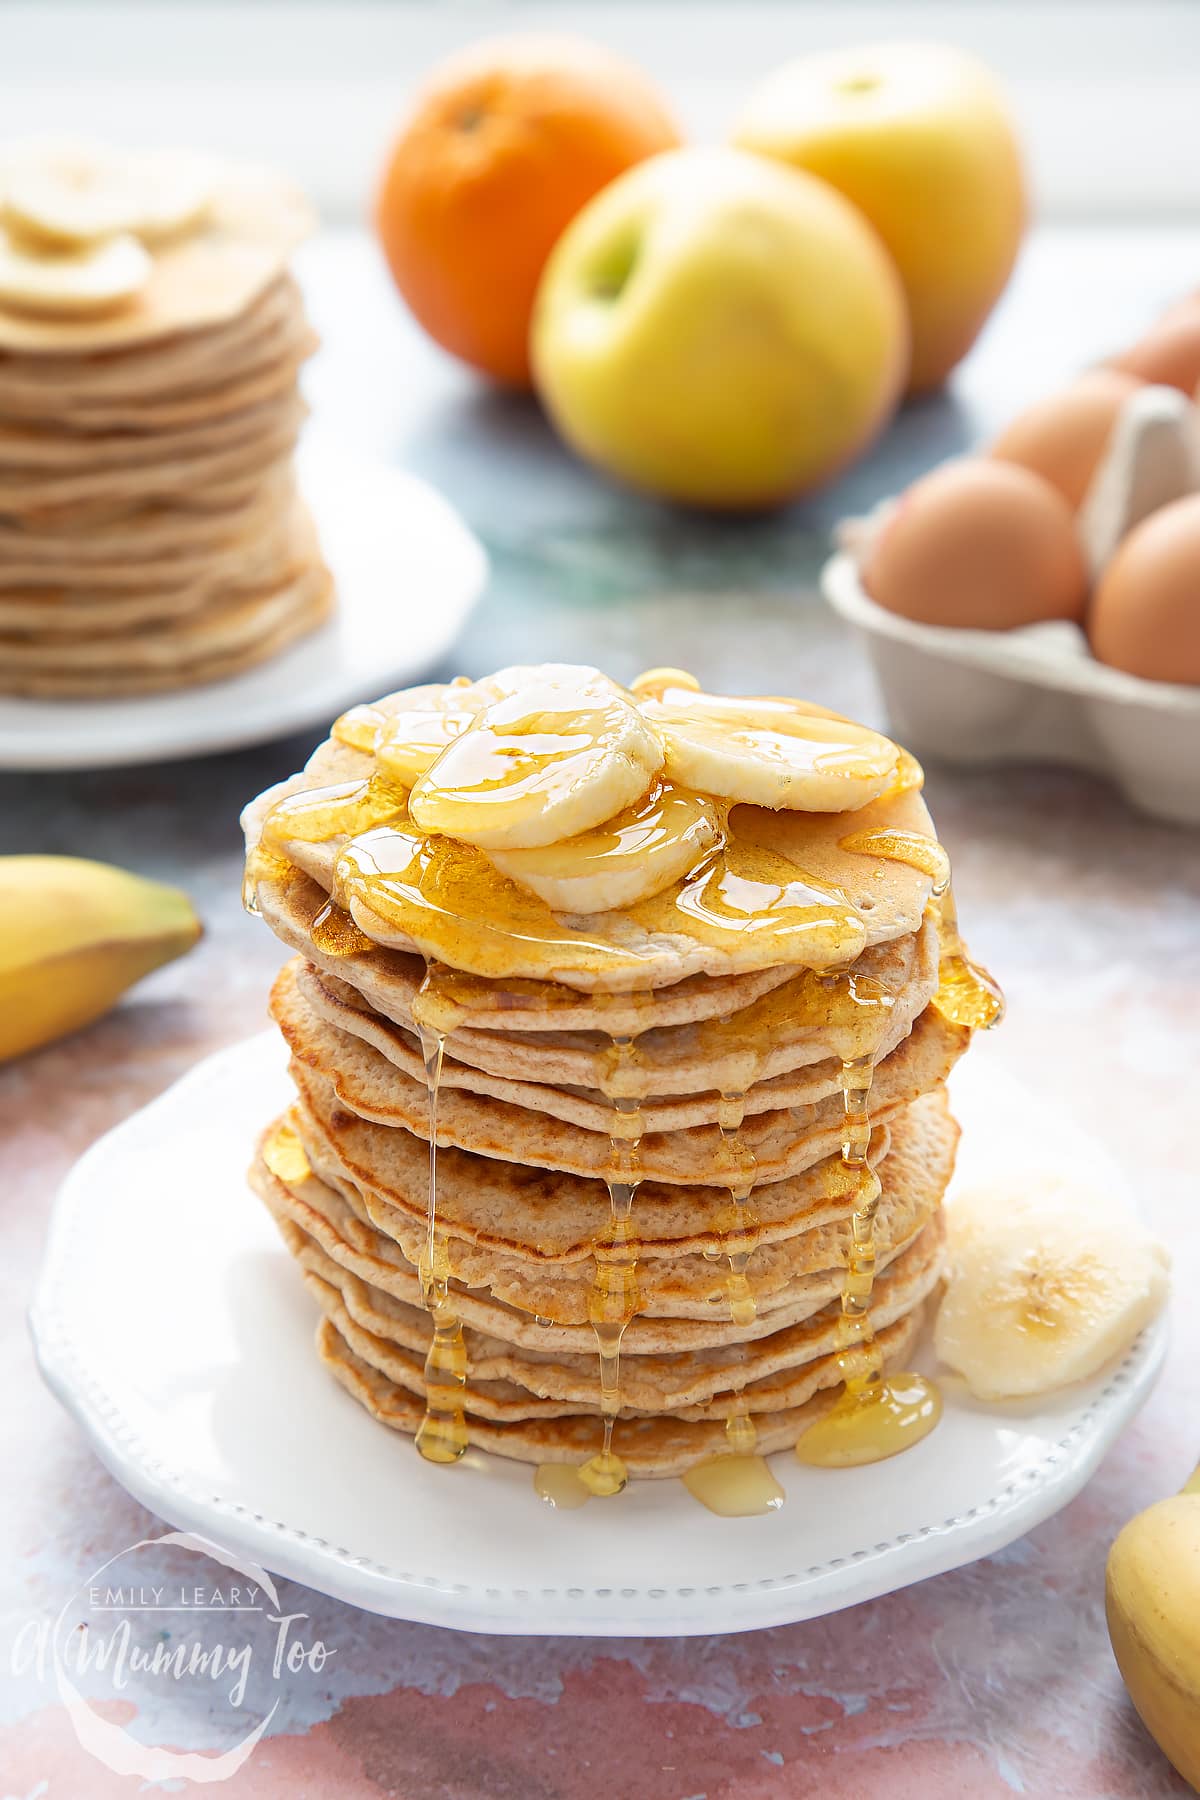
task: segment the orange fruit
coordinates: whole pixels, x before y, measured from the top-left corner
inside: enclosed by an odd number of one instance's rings
[[[427,81],[388,155],[376,204],[376,225],[395,283],[416,317],[440,345],[505,385],[530,386],[528,335],[534,297],[544,263],[565,226],[591,197],[629,166],[681,142],[677,127],[646,75],[597,44],[564,36],[522,34],[487,40],[445,61]]]

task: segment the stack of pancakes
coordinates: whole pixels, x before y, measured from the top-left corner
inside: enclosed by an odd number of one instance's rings
[[[461,1325],[460,1418],[463,1440],[530,1463],[581,1463],[598,1452],[606,1399],[597,1330],[615,1266],[622,1272],[617,1413],[610,1443],[632,1476],[676,1475],[728,1446],[730,1422],[749,1420],[760,1452],[788,1446],[827,1409],[850,1372],[841,1303],[863,1174],[847,1151],[848,1069],[869,1074],[870,1164],[881,1180],[868,1320],[886,1369],[905,1365],[942,1269],[941,1205],[958,1138],[942,1084],[971,1034],[938,1005],[941,956],[933,876],[897,857],[895,844],[936,845],[915,772],[851,816],[733,807],[725,856],[750,840],[841,903],[856,929],[857,953],[849,965],[813,939],[767,961],[754,932],[730,934],[649,930],[637,907],[571,918],[546,913],[548,942],[571,941],[572,956],[534,942],[526,895],[523,931],[506,932],[514,885],[477,872],[452,909],[428,882],[406,931],[344,883],[347,844],[389,865],[388,833],[411,829],[403,793],[389,788],[353,714],[299,774],[247,808],[248,903],[293,953],[274,986],[271,1009],[289,1048],[296,1100],[265,1132],[251,1176],[319,1306],[318,1353],[348,1390],[383,1423],[417,1434],[430,1406],[446,1407],[445,1360],[427,1376],[436,1323]],[[440,703],[444,688],[397,694],[370,710],[379,724]],[[430,1312],[430,1205],[444,1256],[444,1285]],[[841,847],[851,830],[876,834],[882,853]],[[438,1146],[431,1193],[430,1119]],[[427,1069],[441,1074],[432,1110]]]
[[[333,594],[308,512],[297,493],[291,458],[305,413],[297,378],[315,343],[287,258],[311,222],[305,203],[279,180],[246,167],[216,169],[201,210],[165,241],[124,242],[146,270],[137,291],[93,302],[71,292],[72,275],[96,250],[5,236],[6,291],[0,305],[0,691],[38,696],[95,696],[144,693],[229,676],[275,653],[328,616]],[[53,316],[41,290],[46,269],[54,276]],[[30,270],[36,278],[22,299],[19,275]]]

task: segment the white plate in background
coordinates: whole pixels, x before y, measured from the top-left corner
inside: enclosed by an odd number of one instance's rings
[[[157,1515],[335,1597],[393,1617],[488,1632],[610,1636],[712,1634],[818,1617],[993,1553],[1056,1511],[1076,1494],[1149,1393],[1166,1348],[1165,1321],[1147,1330],[1124,1359],[1086,1384],[1036,1402],[986,1407],[947,1380],[943,1421],[929,1438],[896,1459],[854,1471],[807,1470],[788,1453],[770,1459],[788,1499],[778,1514],[729,1521],[703,1511],[678,1480],[635,1482],[621,1498],[555,1514],[535,1497],[530,1468],[474,1452],[452,1469],[423,1463],[411,1441],[372,1420],[317,1361],[312,1341],[318,1310],[244,1175],[260,1129],[291,1097],[283,1044],[270,1032],[212,1057],[86,1152],[62,1186],[31,1320],[42,1372],[115,1477]],[[964,1135],[958,1180],[1037,1167],[1115,1180],[1104,1151],[991,1065],[982,1045],[950,1083]]]
[[[329,433],[309,428],[297,454],[299,484],[316,520],[322,550],[337,582],[337,610],[326,624],[273,659],[226,680],[160,694],[100,700],[0,698],[0,768],[36,770],[116,767],[204,755],[253,745],[322,724],[350,705],[419,679],[450,651],[487,580],[487,561],[482,547],[450,504],[426,482],[377,460],[366,458]]]

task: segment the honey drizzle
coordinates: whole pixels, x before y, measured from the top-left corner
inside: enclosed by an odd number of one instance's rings
[[[426,1075],[428,1102],[429,1161],[426,1239],[419,1266],[422,1299],[433,1321],[433,1333],[424,1367],[425,1412],[414,1441],[424,1459],[441,1464],[457,1462],[468,1446],[464,1412],[465,1390],[468,1370],[464,1335],[450,1288],[449,1240],[437,1214],[437,1151],[438,1099],[445,1044],[445,1033],[419,1026]]]
[[[753,1152],[741,1137],[746,1098],[744,1092],[725,1092],[718,1097],[718,1122],[725,1158],[734,1165],[735,1177],[729,1188],[729,1211],[719,1222],[722,1249],[728,1264],[725,1288],[731,1321],[740,1327],[752,1324],[757,1316],[757,1305],[747,1277],[749,1261],[758,1243],[759,1219],[750,1206],[756,1164]]]
[[[840,1071],[843,1102],[842,1165],[856,1186],[850,1242],[842,1288],[836,1357],[844,1388],[830,1410],[802,1433],[794,1451],[800,1462],[819,1467],[855,1466],[879,1461],[915,1444],[935,1427],[941,1415],[941,1397],[933,1383],[913,1372],[887,1376],[869,1315],[876,1270],[875,1220],[883,1186],[870,1161],[871,1124],[869,1106],[874,1067],[869,1054],[843,1060]]]
[[[603,1437],[600,1452],[581,1466],[578,1477],[591,1494],[604,1497],[623,1491],[629,1477],[623,1460],[613,1449],[613,1430],[621,1406],[620,1357],[623,1334],[639,1308],[638,1243],[633,1230],[632,1207],[640,1180],[641,1113],[638,1100],[628,1092],[637,1054],[633,1038],[621,1037],[612,1039],[611,1072],[605,1081],[617,1116],[610,1141],[611,1159],[608,1187],[610,1214],[609,1229],[595,1245],[595,1272],[588,1310],[598,1350]]]
[[[1005,1009],[1004,995],[999,985],[986,969],[969,958],[958,929],[956,908],[951,887],[947,884],[945,890],[935,898],[934,909],[939,935],[939,978],[933,1004],[940,1014],[952,1023],[972,1029],[989,1029],[1003,1021]]]
[[[750,1516],[779,1509],[786,1494],[757,1450],[757,1429],[746,1405],[742,1378],[735,1378],[725,1429],[726,1444],[722,1451],[693,1465],[681,1478],[690,1495],[709,1510],[724,1517]],[[734,1173],[728,1212],[718,1222],[719,1240],[729,1268],[723,1291],[732,1323],[746,1327],[754,1322],[758,1307],[747,1277],[748,1264],[758,1241],[759,1220],[749,1207],[756,1167],[754,1153],[741,1137],[745,1108],[745,1092],[731,1091],[719,1095],[718,1120],[725,1159]]]
[[[839,848],[850,852],[877,856],[884,860],[900,862],[930,877],[934,884],[934,894],[944,892],[950,881],[950,861],[947,853],[937,839],[918,832],[886,828],[858,831],[839,840]]]
[[[288,880],[295,871],[294,865],[284,857],[271,850],[260,841],[247,850],[241,894],[242,907],[252,918],[261,916],[257,892],[259,881],[265,878]]]
[[[640,1150],[643,1128],[639,1099],[638,1054],[633,1037],[613,1037],[602,1078],[602,1089],[614,1108],[610,1145],[608,1225],[593,1243],[595,1267],[588,1311],[598,1352],[602,1435],[600,1451],[576,1468],[562,1463],[543,1463],[534,1472],[534,1486],[541,1498],[560,1510],[580,1507],[592,1496],[607,1498],[623,1491],[628,1481],[627,1465],[613,1446],[614,1427],[621,1408],[621,1347],[625,1331],[639,1309],[638,1242],[633,1224],[633,1203],[641,1181]]]
[[[757,1429],[745,1406],[744,1397],[739,1393],[734,1397],[733,1408],[725,1422],[727,1449],[692,1466],[681,1478],[686,1489],[706,1509],[722,1517],[746,1517],[777,1511],[784,1503],[786,1495],[763,1456],[757,1453]]]
[[[874,1070],[872,1058],[867,1054],[841,1061],[840,1069],[843,1115],[842,1164],[856,1183],[855,1204],[851,1219],[851,1241],[842,1298],[845,1343],[839,1353],[839,1366],[849,1380],[856,1360],[851,1352],[862,1350],[869,1364],[859,1378],[866,1384],[874,1384],[882,1377],[882,1364],[870,1324],[868,1308],[874,1284],[876,1260],[874,1226],[882,1185],[869,1159],[871,1128],[869,1102]]]
[[[556,970],[585,969],[598,976],[633,978],[654,952],[568,924],[532,893],[500,875],[482,850],[423,831],[399,815],[393,822],[354,834],[339,850],[334,877],[334,896],[343,906],[354,900],[432,956],[464,966],[475,976],[504,976],[516,944],[525,958],[541,956]],[[858,911],[756,838],[754,820],[749,817],[719,850],[711,851],[680,881],[619,911],[647,944],[682,929],[708,947],[738,948],[747,966],[766,967],[781,960],[830,967],[854,960],[865,946],[866,926]]]
[[[1005,1004],[1001,988],[987,970],[969,958],[959,931],[953,894],[951,863],[945,849],[934,839],[908,831],[881,829],[853,833],[839,841],[839,848],[905,863],[930,877],[933,883],[931,909],[939,931],[939,980],[932,1004],[949,1022],[972,1029],[989,1029],[1003,1020]]]
[[[315,914],[309,926],[310,939],[316,949],[328,956],[341,958],[365,953],[376,948],[373,940],[361,931],[347,910],[329,900]]]

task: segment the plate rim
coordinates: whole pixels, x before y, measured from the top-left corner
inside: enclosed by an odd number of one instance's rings
[[[113,1140],[141,1135],[158,1111],[175,1105],[240,1062],[277,1048],[277,1033],[267,1030],[206,1056],[160,1094],[97,1139],[69,1170],[55,1197],[42,1265],[28,1317],[36,1362],[44,1379],[106,1468],[135,1498],[177,1528],[202,1531],[260,1561],[271,1571],[362,1609],[411,1622],[493,1634],[597,1637],[718,1635],[809,1620],[864,1602],[994,1554],[1060,1510],[1081,1491],[1150,1392],[1165,1357],[1169,1330],[1166,1310],[1143,1332],[1099,1391],[1039,1461],[967,1511],[810,1567],[746,1582],[614,1589],[481,1587],[388,1566],[285,1520],[271,1520],[224,1493],[204,1493],[154,1455],[124,1417],[117,1401],[88,1371],[57,1300],[73,1220],[84,1202],[92,1164],[113,1153]],[[719,1623],[710,1616],[714,1600],[722,1606]]]

